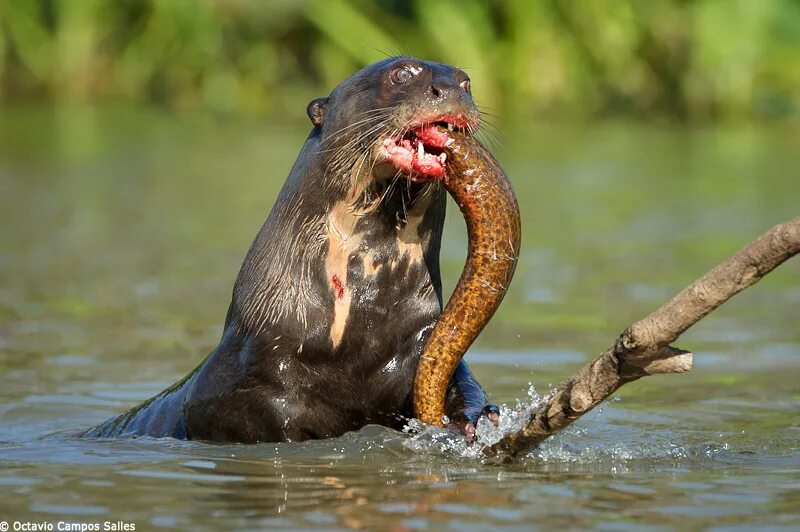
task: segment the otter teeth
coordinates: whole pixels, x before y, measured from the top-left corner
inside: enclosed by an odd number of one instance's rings
[[[422,142],[420,142],[417,144],[418,148],[418,156],[419,158],[423,158],[425,154],[424,148]]]
[[[447,123],[447,127],[449,131],[453,132],[454,131],[454,127],[453,124],[449,123]]]

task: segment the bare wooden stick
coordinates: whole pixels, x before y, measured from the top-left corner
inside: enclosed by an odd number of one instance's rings
[[[505,435],[500,441],[484,450],[485,454],[491,456],[513,456],[537,446],[548,437],[562,430],[603,401],[621,386],[645,376],[660,373],[677,373],[689,371],[692,365],[692,353],[669,346],[689,328],[733,296],[755,283],[783,262],[800,252],[800,216],[790,221],[776,226],[704,275],[648,316],[628,327],[608,349],[554,389],[533,409],[525,426],[516,432]]]

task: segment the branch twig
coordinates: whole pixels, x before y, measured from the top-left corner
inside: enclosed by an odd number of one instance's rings
[[[513,456],[537,446],[548,437],[562,430],[603,401],[621,386],[645,376],[661,373],[677,373],[689,371],[692,365],[692,353],[670,346],[681,334],[736,294],[755,283],[783,262],[800,252],[800,216],[790,221],[776,226],[701,277],[647,317],[629,326],[609,348],[574,375],[552,390],[531,413],[525,426],[516,432],[505,435],[499,442],[485,449],[484,454],[491,456]]]

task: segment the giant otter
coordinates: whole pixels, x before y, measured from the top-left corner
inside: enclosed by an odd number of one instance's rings
[[[468,75],[452,66],[398,56],[368,66],[337,86],[329,96],[312,101],[307,108],[313,127],[267,219],[246,256],[237,277],[220,344],[194,371],[159,395],[85,433],[89,437],[146,436],[236,442],[296,441],[334,437],[371,423],[400,428],[413,413],[412,388],[421,351],[443,308],[439,256],[446,197],[441,182],[447,157],[437,144],[437,125],[474,133],[480,117],[471,95]],[[482,414],[497,415],[465,363],[461,360],[448,382],[445,413],[463,429]]]

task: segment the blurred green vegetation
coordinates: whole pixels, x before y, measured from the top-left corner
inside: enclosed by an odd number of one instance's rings
[[[800,116],[800,0],[588,0],[428,1],[302,0],[0,0],[0,100],[6,102],[35,101],[81,102],[124,98],[177,108],[209,108],[217,111],[268,114],[302,114],[307,100],[326,93],[359,67],[392,54],[404,53],[455,64],[470,73],[477,100],[490,112],[504,116],[591,117],[608,114],[688,120],[729,119],[782,119]]]

